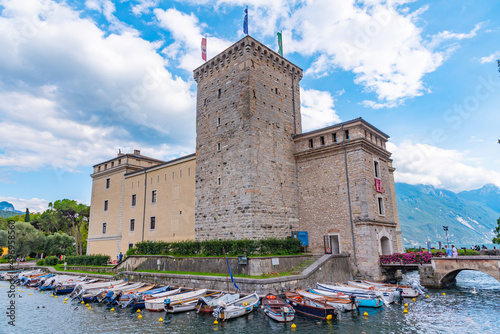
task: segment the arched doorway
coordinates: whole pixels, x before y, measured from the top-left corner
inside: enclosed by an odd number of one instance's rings
[[[383,253],[380,255],[389,255],[392,253],[391,250],[389,238],[385,236],[382,236],[380,240],[381,252]]]

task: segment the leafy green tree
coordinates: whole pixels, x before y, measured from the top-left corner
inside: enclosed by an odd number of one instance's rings
[[[39,252],[43,249],[45,245],[46,239],[45,235],[41,232],[37,230],[29,223],[19,221],[15,223],[15,237],[16,252],[15,256],[28,256],[32,253]]]
[[[29,208],[26,208],[26,211],[24,219],[25,222],[30,222],[30,215]]]
[[[73,247],[74,242],[75,242],[73,237],[66,234],[66,233],[58,232],[60,233],[55,233],[46,237],[46,241],[45,250],[46,254],[57,255],[68,254]]]
[[[495,229],[496,237],[493,238],[492,242],[495,244],[500,244],[500,217],[497,221],[498,225]]]
[[[8,233],[7,231],[2,229],[1,231],[0,229],[0,247],[8,247]]]
[[[63,199],[54,202],[53,207],[58,215],[62,218],[64,218],[71,223],[73,233],[75,240],[76,255],[83,255],[83,247],[81,234],[82,226],[88,225],[88,221],[90,210],[89,206],[82,204],[78,204],[75,200]]]

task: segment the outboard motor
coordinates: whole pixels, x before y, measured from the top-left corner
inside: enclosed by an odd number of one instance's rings
[[[395,298],[395,300],[400,300],[399,301],[401,304],[403,301],[403,289],[399,287],[397,287],[395,292],[398,292],[399,294],[399,298],[397,299]],[[397,297],[396,294],[394,297]]]
[[[426,289],[420,285],[417,281],[413,281],[412,284],[412,288],[422,295],[426,294],[422,291]]]

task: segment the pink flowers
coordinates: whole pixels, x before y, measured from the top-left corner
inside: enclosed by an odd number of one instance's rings
[[[422,252],[399,253],[395,253],[391,255],[380,255],[380,263],[383,264],[397,263],[398,264],[426,264],[430,263],[430,261],[433,255],[429,252],[421,251]],[[436,256],[440,256],[442,254],[436,254]]]

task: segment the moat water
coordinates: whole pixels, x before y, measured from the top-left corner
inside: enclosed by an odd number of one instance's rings
[[[419,296],[415,302],[410,299],[405,300],[408,305],[408,314],[403,313],[404,305],[393,305],[376,309],[361,309],[361,313],[343,313],[341,318],[333,321],[321,321],[298,314],[294,321],[296,328],[292,329],[290,323],[285,324],[277,323],[270,319],[259,309],[246,316],[215,325],[212,316],[198,315],[194,312],[170,315],[145,311],[141,313],[142,319],[134,312],[129,309],[121,309],[111,312],[109,305],[92,303],[90,310],[75,301],[64,302],[65,296],[50,297],[50,293],[37,291],[23,287],[16,289],[15,308],[15,327],[8,324],[9,319],[5,313],[10,302],[8,295],[8,282],[0,281],[0,306],[4,316],[0,323],[0,333],[161,333],[259,333],[363,333],[459,333],[469,333],[496,334],[500,333],[500,282],[485,274],[473,271],[462,271],[457,277],[456,285],[448,289],[432,289],[428,291],[429,298]],[[418,278],[418,273],[410,273],[404,277],[410,279]],[[163,322],[157,321],[161,317],[165,318]],[[368,312],[368,316],[363,316],[364,311]],[[477,293],[473,293],[474,287]]]

